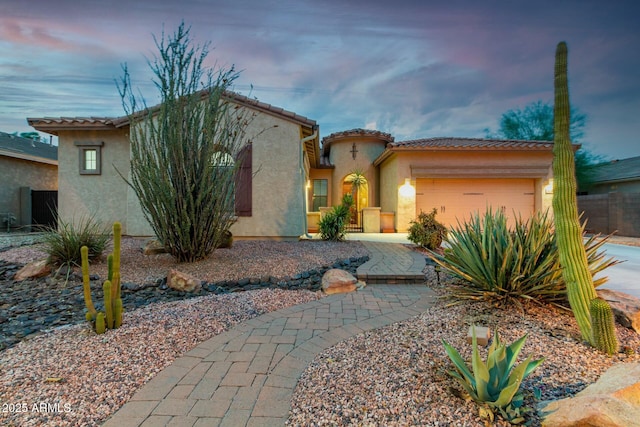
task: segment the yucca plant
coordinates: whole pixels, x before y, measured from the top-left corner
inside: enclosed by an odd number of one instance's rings
[[[497,410],[505,419],[513,424],[520,424],[524,422],[524,414],[527,410],[523,406],[523,398],[520,388],[522,381],[536,368],[542,363],[544,359],[532,360],[530,356],[516,366],[516,360],[526,340],[526,335],[507,346],[501,342],[497,330],[489,350],[486,363],[480,357],[474,326],[472,336],[472,345],[473,349],[471,370],[467,365],[457,350],[444,340],[442,341],[446,352],[456,368],[448,373],[456,379],[473,401],[481,405],[480,412],[481,417],[489,417],[492,421]]]
[[[445,240],[448,246],[442,254],[429,251],[428,255],[441,267],[462,280],[452,294],[459,299],[483,300],[488,299],[500,303],[530,301],[545,302],[566,305],[566,287],[563,279],[558,257],[553,224],[546,213],[537,212],[527,222],[517,217],[513,228],[508,227],[506,216],[500,211],[494,213],[490,208],[482,217],[477,213],[468,221],[450,230]],[[610,258],[605,260],[601,247],[607,239],[598,240],[595,236],[586,241],[585,248],[588,254],[590,268],[593,275],[618,262]],[[607,280],[602,277],[596,282],[600,284]]]

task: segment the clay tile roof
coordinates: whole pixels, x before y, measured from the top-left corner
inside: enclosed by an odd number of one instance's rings
[[[506,149],[527,150],[552,150],[553,146],[553,141],[534,141],[512,140],[501,140],[491,139],[469,138],[437,137],[435,138],[420,139],[396,142],[388,145],[388,149],[394,150],[420,150],[424,149],[441,150],[462,150],[466,149],[479,150],[502,150]]]
[[[58,130],[79,129],[110,129],[123,127],[129,124],[129,116],[123,116],[121,117],[60,117],[28,118],[27,121],[33,128],[57,135]],[[241,95],[237,93],[229,91],[225,93],[225,97],[229,100],[253,109],[260,111],[291,121],[295,122],[307,128],[316,128],[316,121],[307,118],[290,111]],[[207,91],[201,91],[204,97]],[[151,110],[158,107],[154,106]]]
[[[329,143],[334,140],[344,138],[358,136],[369,136],[384,140],[388,142],[394,142],[394,137],[387,133],[375,130],[371,130],[359,128],[338,132],[333,133],[327,136],[322,139],[322,144]]]

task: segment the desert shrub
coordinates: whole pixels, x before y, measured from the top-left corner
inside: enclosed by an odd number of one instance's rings
[[[48,255],[48,262],[53,265],[81,265],[81,247],[87,246],[89,259],[94,259],[100,256],[104,250],[110,238],[110,234],[106,228],[92,216],[82,218],[76,222],[67,222],[59,219],[57,228],[48,228],[44,234],[45,250]]]
[[[445,239],[448,246],[441,255],[430,251],[429,256],[439,265],[456,277],[463,279],[455,289],[453,296],[464,299],[488,299],[503,303],[529,301],[548,302],[566,305],[566,286],[562,276],[554,233],[553,222],[546,213],[536,213],[527,222],[518,217],[512,230],[508,227],[506,217],[501,211],[493,212],[489,209],[483,216],[476,214],[468,221],[453,228]],[[599,240],[593,237],[585,242],[591,275],[595,275],[617,261],[604,258],[604,253],[599,250],[607,238]],[[600,284],[605,280],[599,279],[596,284]]]
[[[435,219],[438,210],[435,207],[429,214],[421,211],[416,219],[411,221],[408,233],[408,240],[427,249],[432,250],[439,248],[445,236],[447,231],[446,227]]]
[[[353,204],[353,197],[349,194],[345,194],[340,205],[333,207],[319,222],[320,235],[323,240],[338,241],[344,240],[347,224],[350,217],[350,209]]]

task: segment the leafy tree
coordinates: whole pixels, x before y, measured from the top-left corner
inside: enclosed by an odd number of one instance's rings
[[[236,172],[241,162],[239,154],[245,140],[245,132],[252,115],[232,102],[232,93],[228,91],[240,74],[233,69],[206,68],[203,63],[208,54],[208,45],[194,45],[190,35],[190,28],[185,28],[184,21],[172,35],[153,39],[160,54],[148,62],[162,103],[154,107],[148,107],[142,95],[134,95],[128,66],[123,66],[124,75],[118,85],[124,109],[130,120],[131,164],[130,178],[126,180],[138,197],[144,214],[158,238],[179,262],[191,262],[208,257],[228,236],[228,231],[235,220],[234,196]]]
[[[492,138],[520,140],[554,141],[554,112],[553,105],[540,101],[536,101],[524,107],[524,109],[516,109],[510,110],[502,114],[500,121],[500,127],[496,133],[492,133],[487,129],[485,130],[487,137]],[[584,135],[584,130],[587,120],[585,115],[575,108],[571,108],[570,135],[572,142],[577,143]]]
[[[554,105],[537,101],[526,106],[522,109],[513,109],[502,114],[498,131],[494,133],[485,128],[486,137],[500,139],[547,141],[554,141]],[[592,183],[588,168],[605,160],[604,157],[592,153],[582,146],[575,154],[575,165],[577,184],[580,191],[587,191]],[[584,135],[584,130],[587,120],[586,115],[582,113],[576,108],[571,107],[570,112],[569,134],[572,143],[579,143]]]

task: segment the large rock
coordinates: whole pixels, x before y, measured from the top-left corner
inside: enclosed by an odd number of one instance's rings
[[[640,333],[640,299],[625,293],[607,289],[597,290],[597,295],[609,302],[617,322],[625,327],[633,329],[638,333]]]
[[[167,253],[167,251],[165,247],[159,240],[155,239],[151,239],[146,243],[142,249],[144,255],[153,255]]]
[[[330,269],[324,273],[321,283],[322,283],[322,289],[326,294],[330,294],[351,292],[357,289],[364,287],[364,283],[359,283],[357,279],[353,275],[346,271],[341,269]]]
[[[597,382],[589,386],[574,397],[551,402],[543,409],[542,413],[547,413],[541,425],[551,427],[577,427],[588,426],[611,427],[623,427],[640,426],[640,363],[629,363],[615,365],[608,369]]]
[[[49,275],[51,272],[51,267],[47,263],[47,259],[40,259],[42,260],[33,261],[27,264],[22,268],[14,275],[13,280],[17,281],[21,281],[30,278],[34,278],[32,279],[43,277]]]
[[[199,291],[202,283],[202,281],[188,274],[179,271],[171,268],[167,277],[167,286],[175,290],[186,292],[194,292]]]

